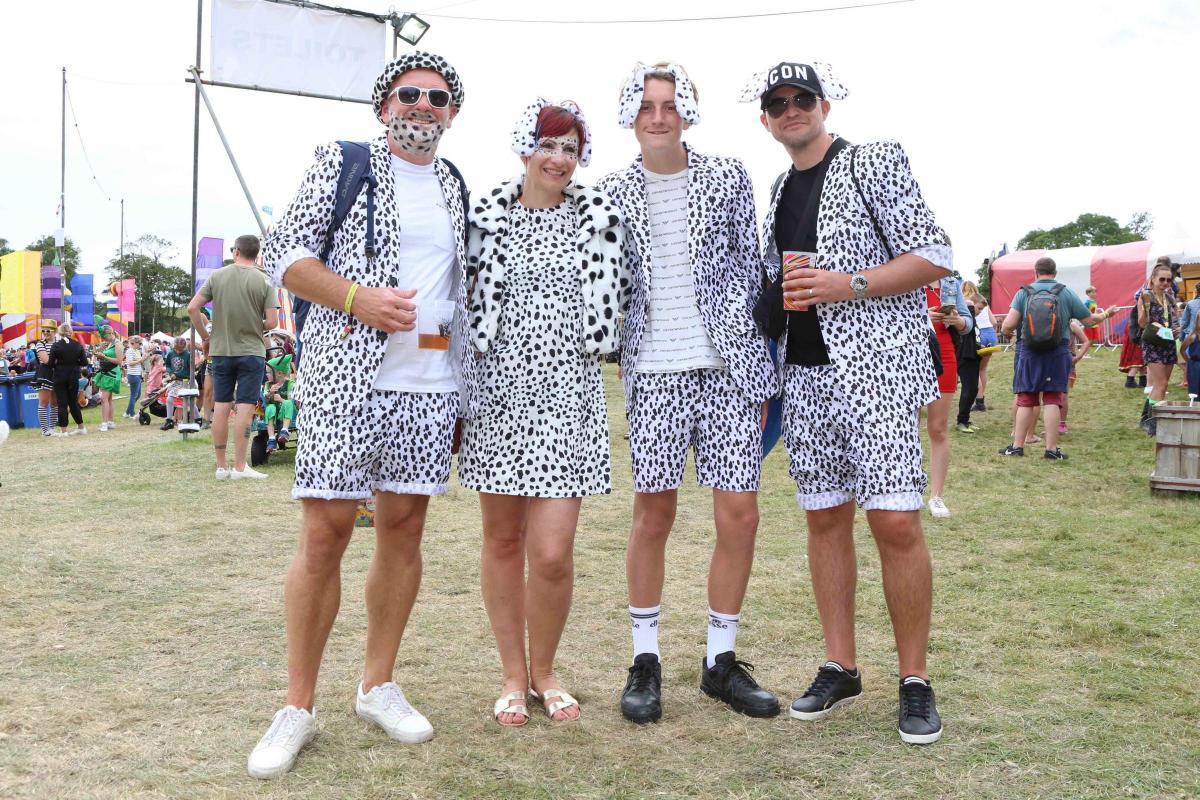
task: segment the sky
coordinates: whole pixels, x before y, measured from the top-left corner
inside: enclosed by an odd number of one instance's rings
[[[591,24],[485,22],[450,18],[474,16],[522,20],[630,20],[760,14],[829,8],[853,0],[691,0],[687,2],[513,3],[496,0],[409,0],[396,10],[420,13],[432,25],[419,47],[444,55],[462,75],[467,99],[438,151],[459,165],[473,191],[484,191],[522,170],[508,135],[521,111],[538,96],[579,102],[595,139],[592,162],[574,176],[584,185],[628,164],[638,153],[634,134],[617,126],[617,91],[636,62],[672,61],[685,66],[700,92],[701,122],[683,135],[700,151],[743,159],[754,182],[760,219],[773,178],[789,165],[782,147],[761,127],[757,105],[737,103],[738,92],[753,73],[785,60],[830,62],[851,94],[832,106],[828,128],[855,143],[892,138],[903,143],[927,201],[954,242],[956,267],[968,275],[1005,242],[1011,249],[1029,229],[1059,226],[1088,211],[1125,221],[1145,210],[1157,221],[1150,238],[1200,237],[1200,104],[1195,103],[1196,51],[1200,44],[1200,2],[1190,0],[915,0],[873,7],[724,21]],[[6,0],[0,4],[0,77],[0,235],[18,248],[56,229],[59,198],[61,70],[65,66],[74,119],[68,109],[66,151],[66,232],[82,251],[83,270],[101,275],[120,243],[120,199],[125,198],[125,241],[150,233],[175,244],[175,264],[188,269],[191,230],[193,90],[184,80],[195,53],[197,4],[192,0],[48,0],[25,4]],[[374,139],[383,129],[366,105],[213,87],[209,94],[256,203],[282,214],[320,142]],[[198,233],[230,240],[257,227],[211,122],[202,107]],[[395,0],[344,0],[333,4],[386,14]],[[204,70],[210,70],[209,5],[204,1]]]

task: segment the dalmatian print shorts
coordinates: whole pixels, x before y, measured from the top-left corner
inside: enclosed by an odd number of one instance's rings
[[[372,390],[360,414],[353,416],[302,412],[300,422],[303,426],[296,456],[296,477],[293,498],[348,499],[367,499],[376,491],[420,495],[437,495],[446,492],[450,473],[452,438],[458,410],[458,392],[414,393],[395,391]]]
[[[694,449],[697,481],[700,485],[727,491],[758,492],[762,456],[760,406],[747,400],[725,369],[697,369],[683,372],[634,372],[631,407],[627,410],[635,492],[650,493],[678,489],[682,484],[688,451]]]
[[[926,482],[919,438],[918,412],[882,420],[865,420],[853,401],[842,393],[833,365],[810,367],[784,365],[783,436],[790,458],[790,474],[797,484],[797,502],[806,511],[829,509],[855,499],[865,510],[881,509],[903,511],[920,510]]]

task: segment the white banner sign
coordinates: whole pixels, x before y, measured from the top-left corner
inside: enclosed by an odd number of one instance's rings
[[[386,49],[387,25],[376,20],[326,11],[279,4],[262,0],[212,0],[212,80],[279,90],[369,100],[374,82],[383,66]]]

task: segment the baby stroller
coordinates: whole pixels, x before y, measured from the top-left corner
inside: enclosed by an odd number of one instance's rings
[[[292,381],[288,380],[293,371],[289,337],[282,342],[282,346],[268,347],[264,381],[260,396],[248,434],[251,438],[249,458],[252,467],[267,463],[272,453],[286,449],[287,443],[296,437],[298,430],[296,426],[297,406],[291,398]],[[290,420],[291,426],[278,432],[276,439],[269,439],[269,420],[278,421]],[[281,409],[290,409],[290,413],[281,413]],[[279,386],[278,392],[272,389]]]
[[[140,425],[147,426],[151,424],[153,417],[164,418],[168,417],[167,404],[167,394],[171,382],[166,382],[157,393],[149,395],[138,403],[137,419]]]

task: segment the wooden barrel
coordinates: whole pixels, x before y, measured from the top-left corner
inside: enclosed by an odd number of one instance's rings
[[[1160,403],[1152,409],[1157,423],[1155,468],[1150,480],[1152,490],[1161,490],[1200,493],[1200,400],[1193,405],[1185,401]]]

